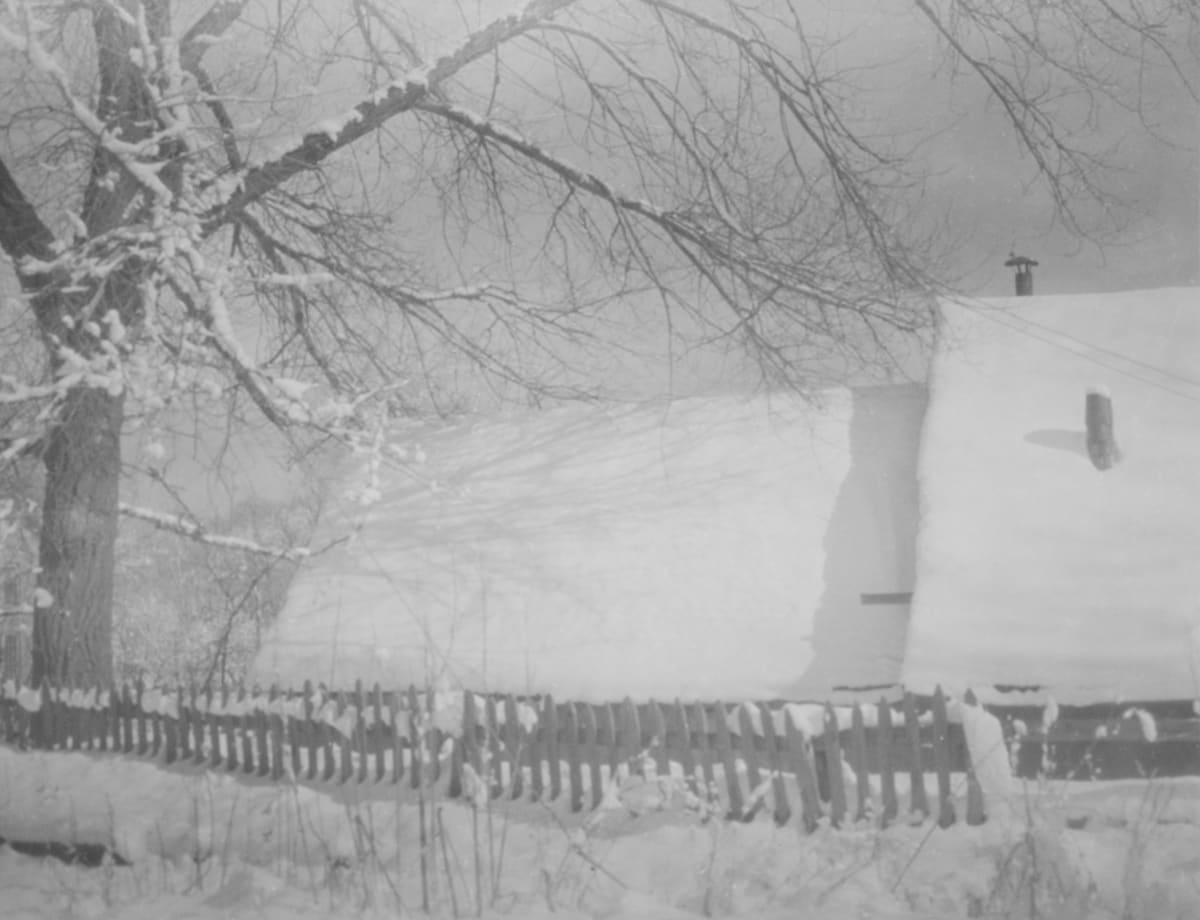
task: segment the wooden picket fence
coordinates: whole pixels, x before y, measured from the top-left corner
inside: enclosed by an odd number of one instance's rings
[[[449,798],[551,802],[575,812],[598,808],[622,782],[650,780],[672,789],[681,801],[731,820],[750,820],[767,813],[780,825],[796,820],[811,832],[824,818],[834,825],[868,820],[885,827],[905,810],[935,817],[942,827],[958,821],[955,803],[964,790],[952,788],[952,774],[965,774],[965,819],[973,825],[985,821],[983,797],[966,755],[960,726],[950,721],[942,691],[921,702],[908,693],[900,704],[816,708],[818,731],[811,724],[813,710],[782,703],[571,703],[544,696],[426,693],[414,687],[392,691],[358,685],[353,691],[329,693],[307,682],[302,691],[163,691],[134,684],[103,691],[0,688],[0,740],[19,748],[105,752],[246,775],[276,782],[395,784],[426,792],[435,783]]]

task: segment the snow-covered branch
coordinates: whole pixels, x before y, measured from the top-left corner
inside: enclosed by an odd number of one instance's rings
[[[495,21],[470,36],[455,50],[438,58],[431,66],[421,67],[389,85],[373,97],[361,102],[341,118],[330,120],[304,136],[299,142],[270,160],[246,170],[226,201],[209,212],[204,222],[206,232],[213,232],[236,214],[297,174],[316,167],[331,154],[376,131],[389,119],[413,109],[417,103],[430,97],[435,89],[457,74],[470,63],[492,53],[502,45],[524,34],[578,0],[532,0],[522,11]]]
[[[147,523],[158,529],[213,546],[254,554],[297,561],[310,556],[309,548],[268,547],[246,538],[210,533],[198,523],[183,517],[121,503],[119,509],[122,515]]]
[[[133,142],[119,138],[99,114],[74,91],[70,77],[62,63],[53,56],[37,37],[37,23],[28,5],[22,5],[21,15],[24,34],[18,34],[0,24],[0,42],[23,54],[34,69],[49,79],[57,89],[69,111],[98,144],[115,158],[133,179],[159,201],[170,202],[174,195],[157,175],[163,164],[144,161],[144,154],[157,148],[163,139],[158,132]]]
[[[217,0],[187,31],[179,41],[181,65],[184,70],[190,72],[198,67],[204,54],[213,43],[220,40],[225,33],[240,17],[248,4],[248,0]]]

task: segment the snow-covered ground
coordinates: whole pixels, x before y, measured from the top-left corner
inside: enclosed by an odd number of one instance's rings
[[[860,594],[911,591],[916,515],[915,463],[924,392],[919,386],[827,391],[806,401],[793,394],[721,395],[615,407],[577,406],[396,433],[346,477],[357,501],[343,501],[326,516],[315,545],[341,541],[306,562],[257,660],[255,679],[299,687],[306,679],[347,687],[357,678],[389,685],[430,680],[456,688],[552,693],[560,699],[829,699],[837,688],[896,684],[907,622],[907,603],[863,605]]]
[[[955,692],[997,684],[1042,686],[1062,703],[1192,699],[1200,695],[1200,514],[1200,373],[1195,350],[1200,337],[1200,289],[1165,289],[1094,295],[1062,296],[943,304],[920,455],[921,523],[918,540],[918,571],[903,678],[909,689],[926,693],[939,683]],[[1089,460],[1084,431],[1086,393],[1095,387],[1110,391],[1120,462],[1102,473]]]
[[[903,821],[884,832],[865,826],[805,834],[794,827],[779,829],[766,820],[736,825],[663,803],[655,790],[630,784],[602,811],[584,820],[535,806],[475,810],[463,801],[427,804],[426,825],[437,824],[427,856],[428,900],[437,916],[476,916],[480,899],[486,916],[646,920],[693,917],[937,920],[974,916],[1159,919],[1200,917],[1200,780],[1045,785],[1014,789],[1012,805],[978,828]],[[0,746],[0,833],[12,839],[103,843],[133,863],[85,868],[27,856],[0,845],[0,917],[16,918],[267,918],[390,917],[419,914],[422,901],[419,806],[410,798],[396,800],[393,788],[280,786],[124,759],[69,753],[17,753]]]

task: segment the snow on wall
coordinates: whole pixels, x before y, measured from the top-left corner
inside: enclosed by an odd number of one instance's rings
[[[887,686],[898,679],[907,607],[862,607],[859,592],[911,591],[915,509],[915,451],[924,394],[916,387],[826,392],[813,404],[788,395],[702,397],[616,408],[581,406],[466,423],[394,437],[411,463],[377,468],[378,483],[364,493],[361,469],[346,481],[370,502],[345,502],[323,523],[327,540],[348,533],[351,538],[306,562],[255,666],[255,679],[295,685],[309,678],[342,687],[357,678],[386,684],[413,681],[512,692],[550,692],[561,698],[827,698],[839,686]]]
[[[956,693],[971,685],[986,700],[986,685],[1038,685],[1064,703],[1195,698],[1200,692],[1188,640],[1200,619],[1200,363],[1200,289],[1167,289],[1102,295],[1019,298],[987,303],[942,304],[941,342],[934,359],[920,461],[921,516],[918,577],[904,671],[905,684],[920,692],[939,684]],[[1120,461],[1102,473],[1089,461],[1084,428],[1085,393],[1099,386],[1111,391]]]

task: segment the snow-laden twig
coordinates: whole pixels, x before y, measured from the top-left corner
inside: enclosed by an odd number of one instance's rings
[[[197,523],[180,516],[121,503],[118,508],[121,514],[150,524],[158,529],[174,533],[210,545],[275,558],[298,560],[308,557],[311,553],[309,548],[270,547],[242,537],[210,533]]]

